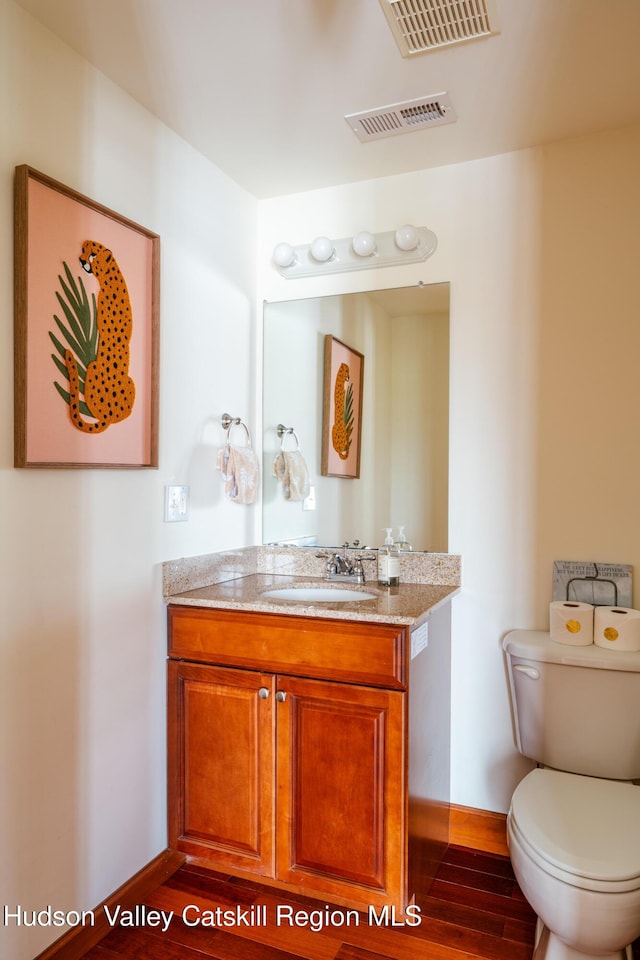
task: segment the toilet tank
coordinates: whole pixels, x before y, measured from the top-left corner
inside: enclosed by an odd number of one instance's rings
[[[572,646],[551,641],[549,633],[534,631],[513,631],[504,638],[503,647],[506,651],[517,746],[522,754],[544,765],[569,772],[608,779],[631,780],[640,778],[640,652],[612,651],[594,644],[586,646]]]

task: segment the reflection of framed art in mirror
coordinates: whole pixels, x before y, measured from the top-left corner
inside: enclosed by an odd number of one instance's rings
[[[321,475],[325,476],[347,478],[360,478],[360,453],[361,445],[364,356],[328,333],[325,337],[324,351],[323,422]]]

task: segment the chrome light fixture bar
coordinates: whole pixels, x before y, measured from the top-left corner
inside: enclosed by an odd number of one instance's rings
[[[284,242],[277,244],[273,252],[273,261],[279,273],[287,279],[302,278],[342,272],[385,267],[424,261],[435,252],[437,245],[436,235],[427,228],[405,224],[396,230],[375,234],[363,231],[352,237],[335,240],[322,236],[317,237],[309,244],[294,246]]]

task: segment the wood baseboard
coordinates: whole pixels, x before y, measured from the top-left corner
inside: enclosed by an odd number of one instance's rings
[[[450,810],[450,843],[504,856],[509,856],[506,835],[506,815],[452,804]]]
[[[104,938],[111,930],[104,907],[112,911],[119,904],[126,910],[143,901],[146,896],[158,887],[184,863],[186,858],[184,854],[167,849],[151,861],[94,910],[95,925],[73,927],[36,957],[35,960],[80,960],[87,952]]]

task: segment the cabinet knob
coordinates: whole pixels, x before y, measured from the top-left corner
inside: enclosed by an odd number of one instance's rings
[[[259,698],[264,700],[269,698],[270,692],[269,688],[265,687],[261,687],[258,692]]]
[[[283,702],[287,699],[286,698],[287,695],[285,691],[279,690],[276,694],[276,700],[279,702]]]

